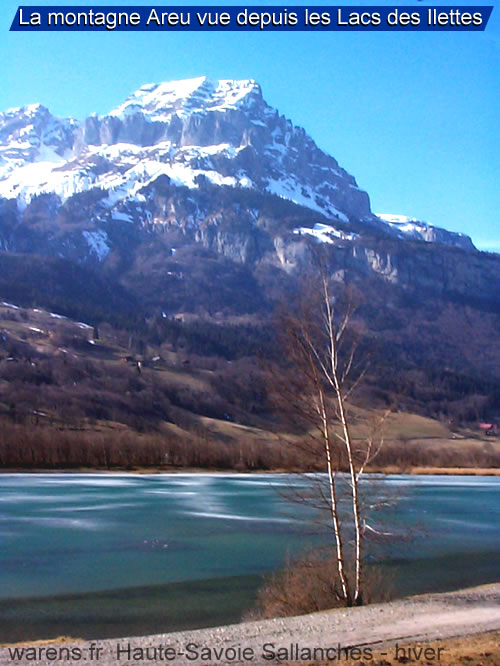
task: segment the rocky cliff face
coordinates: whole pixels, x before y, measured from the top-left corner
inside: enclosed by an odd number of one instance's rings
[[[412,220],[403,225],[399,216],[375,216],[371,213],[368,195],[357,187],[355,179],[339,166],[336,160],[322,151],[306,133],[266,103],[259,85],[255,81],[211,80],[202,78],[145,85],[109,114],[102,116],[92,115],[81,122],[71,119],[58,119],[40,104],[0,112],[0,196],[16,199],[21,209],[40,193],[56,193],[63,202],[74,194],[97,188],[107,191],[106,204],[110,211],[117,205],[144,202],[140,191],[164,175],[176,186],[185,186],[194,192],[205,182],[278,195],[341,223],[361,221],[388,235],[471,247],[470,239]],[[135,222],[148,222],[139,213],[134,216]]]
[[[115,110],[104,116],[92,115],[80,123],[70,119],[56,119],[41,105],[12,109],[0,116],[0,140],[3,146],[0,170],[0,195],[8,198],[15,197],[25,206],[36,194],[54,192],[63,200],[75,193],[98,187],[107,189],[110,207],[118,201],[139,200],[138,191],[162,175],[167,175],[174,183],[195,189],[200,175],[215,184],[249,188],[282,196],[333,218],[346,221],[351,217],[373,219],[367,194],[358,188],[354,178],[341,169],[335,159],[322,152],[302,128],[298,128],[264,101],[260,87],[253,81],[213,81],[203,77],[191,80],[143,86]]]
[[[51,114],[48,109],[40,104],[34,104],[25,107],[12,109],[0,114],[0,166],[1,180],[7,180],[14,170],[38,162],[50,162],[56,165],[64,162],[67,157],[71,155],[75,133],[78,127],[78,123],[72,119],[58,119]],[[36,184],[36,175],[33,173],[33,179]]]
[[[160,291],[190,271],[186,260],[178,267],[183,250],[198,247],[241,266],[254,277],[276,270],[293,277],[309,266],[315,247],[326,247],[334,279],[362,281],[374,278],[407,289],[428,289],[438,294],[498,303],[495,287],[500,276],[499,258],[476,252],[470,238],[413,219],[371,212],[368,195],[357,187],[356,181],[332,157],[324,153],[304,131],[267,104],[257,83],[253,81],[211,80],[204,78],[143,86],[118,107],[105,116],[92,115],[83,121],[56,118],[40,104],[0,113],[0,249],[10,252],[34,253],[65,258],[115,276],[133,287],[136,276],[147,276],[152,269],[144,259],[154,254],[156,265],[166,280]],[[196,269],[202,271],[207,256],[195,255]]]
[[[474,246],[471,240],[466,234],[451,232],[416,219],[400,215],[377,214],[378,219],[384,223],[394,231],[399,238],[403,239],[422,240],[429,243],[437,243],[454,247],[459,247],[466,250],[473,250]]]

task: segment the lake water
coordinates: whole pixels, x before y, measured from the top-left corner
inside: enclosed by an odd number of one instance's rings
[[[67,634],[80,637],[108,637],[149,633],[237,621],[252,603],[263,575],[282,566],[286,556],[325,542],[325,534],[315,522],[318,517],[310,507],[291,502],[287,494],[290,486],[303,486],[304,480],[285,475],[232,475],[2,474],[0,478],[0,642]],[[375,480],[375,493],[399,498],[387,524],[374,526],[404,534],[411,530],[411,540],[395,539],[375,550],[399,594],[448,589],[500,580],[500,477],[400,476],[389,476],[381,487]]]

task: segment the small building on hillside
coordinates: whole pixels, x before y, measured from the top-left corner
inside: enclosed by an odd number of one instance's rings
[[[500,433],[500,427],[497,423],[493,423],[479,422],[478,426],[480,430],[489,436],[499,435]]]

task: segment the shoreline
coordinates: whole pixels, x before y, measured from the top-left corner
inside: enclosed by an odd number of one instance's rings
[[[490,634],[500,631],[500,582],[452,592],[412,596],[401,600],[346,609],[340,608],[299,616],[258,621],[164,634],[89,641],[70,638],[51,641],[27,641],[16,644],[24,646],[54,646],[78,650],[90,656],[90,645],[94,646],[93,658],[84,658],[87,663],[109,666],[117,663],[117,648],[122,649],[120,663],[152,662],[146,651],[172,649],[176,664],[205,664],[220,665],[242,663],[326,663],[332,659],[309,659],[306,651],[348,649],[352,657],[355,650],[368,650],[376,657],[381,654],[392,659],[396,645],[416,645],[419,650],[434,641],[463,638],[469,636]],[[13,662],[9,649],[13,644],[3,643],[0,647],[0,665],[34,663],[27,654]],[[64,659],[52,659],[45,653],[35,662],[40,666],[51,663],[63,663]],[[234,648],[247,651],[245,659],[229,657]],[[210,650],[211,658],[204,658],[202,650]],[[96,646],[101,649],[98,660],[94,659]]]
[[[140,467],[132,469],[119,467],[111,469],[90,467],[66,468],[34,468],[14,467],[12,468],[0,468],[0,474],[86,474],[153,475],[206,474],[229,475],[282,474],[296,474],[313,473],[294,469],[289,470],[283,468],[259,470],[242,470],[232,469],[188,467],[184,468]],[[399,468],[395,466],[367,468],[366,474],[378,474],[386,476],[401,475],[472,476],[490,476],[495,477],[500,476],[500,468],[428,467]]]

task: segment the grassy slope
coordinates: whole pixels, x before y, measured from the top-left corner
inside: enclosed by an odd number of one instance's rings
[[[495,632],[460,638],[411,644],[399,644],[406,649],[406,654],[396,657],[394,648],[389,648],[378,651],[373,654],[373,660],[366,662],[374,666],[398,666],[403,663],[408,664],[432,664],[436,663],[442,666],[498,666],[500,662],[500,632]],[[427,654],[431,659],[426,659],[418,652],[419,648],[430,648]],[[343,663],[347,666],[360,666],[363,662],[350,660]],[[411,649],[417,649],[417,657]]]
[[[108,417],[96,418],[78,417],[77,430],[95,432],[117,431],[135,433],[137,424],[121,417],[137,397],[131,386],[137,385],[137,396],[154,401],[155,391],[168,399],[164,412],[159,408],[147,416],[143,432],[151,428],[181,437],[196,433],[201,436],[231,445],[248,447],[280,442],[284,437],[272,414],[257,414],[247,411],[239,405],[228,404],[215,390],[213,380],[215,375],[231,365],[221,359],[210,368],[203,360],[172,349],[165,344],[160,347],[146,346],[140,355],[130,350],[130,335],[107,328],[99,331],[99,338],[94,340],[93,328],[68,319],[56,317],[43,310],[15,308],[4,304],[0,306],[0,329],[2,333],[0,348],[0,418],[8,418],[12,409],[11,390],[16,381],[32,388],[38,399],[32,405],[30,422],[65,429],[75,427],[70,415],[65,418],[56,396],[76,396],[85,412],[85,400],[92,401],[93,373],[99,372],[102,395],[118,405]],[[430,465],[437,468],[484,467],[482,455],[486,450],[500,455],[500,439],[482,435],[477,431],[452,432],[443,423],[419,415],[398,412],[388,414],[384,426],[385,452],[376,469],[388,471],[422,471]],[[359,407],[352,407],[353,437],[361,439],[369,432],[372,412]],[[48,389],[36,373],[45,364],[55,363],[59,370]],[[42,398],[50,387],[52,400]],[[136,361],[142,361],[143,367],[139,369]],[[26,377],[22,374],[29,371],[33,374]],[[150,360],[158,356],[162,357],[157,361]]]

